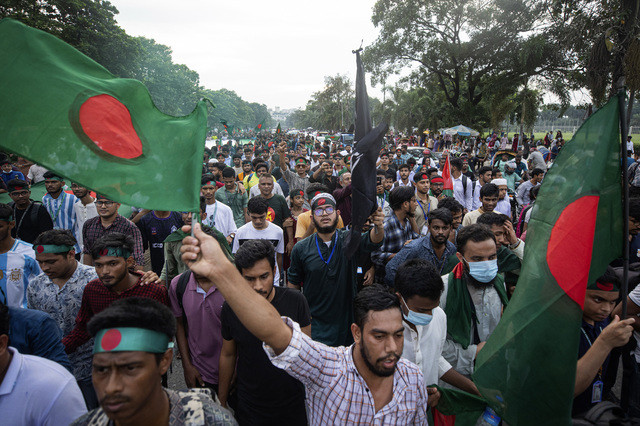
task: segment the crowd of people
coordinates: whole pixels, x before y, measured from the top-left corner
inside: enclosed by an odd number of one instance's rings
[[[198,221],[192,212],[171,212],[133,208],[130,217],[119,215],[120,204],[34,164],[19,172],[21,158],[3,157],[1,191],[8,192],[13,202],[0,206],[0,423],[20,425],[195,424],[285,425],[370,424],[427,424],[443,393],[451,388],[480,395],[472,379],[476,358],[495,329],[516,288],[524,256],[527,232],[541,183],[564,144],[561,133],[536,142],[494,133],[486,138],[387,136],[378,157],[375,183],[377,208],[366,221],[356,253],[348,257],[344,245],[352,224],[351,145],[303,134],[262,133],[243,145],[228,140],[204,151]],[[574,416],[582,416],[602,400],[616,398],[613,391],[620,356],[638,326],[633,319],[620,320],[620,277],[613,266],[588,286],[580,337],[574,402],[568,401]],[[631,262],[640,261],[640,198],[631,198],[629,226]],[[181,362],[186,389],[169,389],[166,378],[175,356]],[[629,313],[640,314],[640,287],[629,294]],[[44,180],[47,192],[41,200],[31,199],[31,185]],[[634,366],[640,366],[640,350],[635,348]],[[444,190],[447,179],[452,180],[452,194]]]

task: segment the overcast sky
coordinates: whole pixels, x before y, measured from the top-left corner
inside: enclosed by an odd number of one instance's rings
[[[375,0],[338,0],[308,1],[302,0],[238,1],[184,0],[180,2],[161,0],[109,0],[119,11],[116,19],[129,35],[151,38],[173,49],[173,62],[185,64],[199,73],[201,85],[213,90],[224,88],[236,91],[245,101],[263,103],[269,107],[292,108],[304,106],[312,93],[323,89],[325,76],[345,74],[355,82],[356,66],[352,50],[360,46],[362,39],[365,46],[375,40],[377,32],[370,20]],[[379,90],[369,87],[369,95],[381,97]]]

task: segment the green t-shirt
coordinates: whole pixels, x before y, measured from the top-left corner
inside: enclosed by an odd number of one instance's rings
[[[246,223],[245,221],[244,210],[247,206],[248,200],[248,196],[246,190],[244,194],[240,194],[237,189],[233,192],[228,191],[225,186],[215,192],[215,199],[228,206],[232,209],[235,224],[238,228],[242,226]]]

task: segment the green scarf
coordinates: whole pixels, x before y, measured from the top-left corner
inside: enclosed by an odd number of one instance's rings
[[[456,342],[462,345],[465,350],[470,345],[471,324],[473,319],[472,315],[471,302],[467,287],[466,279],[464,277],[464,266],[461,261],[455,267],[448,277],[448,291],[446,301],[446,306],[444,310],[447,316],[447,334]],[[497,292],[503,305],[506,306],[508,302],[503,276],[498,274],[491,284],[493,285]]]

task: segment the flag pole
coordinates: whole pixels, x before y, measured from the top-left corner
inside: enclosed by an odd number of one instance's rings
[[[627,150],[626,145],[627,133],[625,99],[626,93],[624,87],[620,87],[618,94],[619,117],[621,141],[621,155],[622,177],[623,213],[623,277],[621,286],[622,308],[622,319],[626,319],[627,314],[628,276],[629,272],[629,194],[628,171],[626,166]]]

